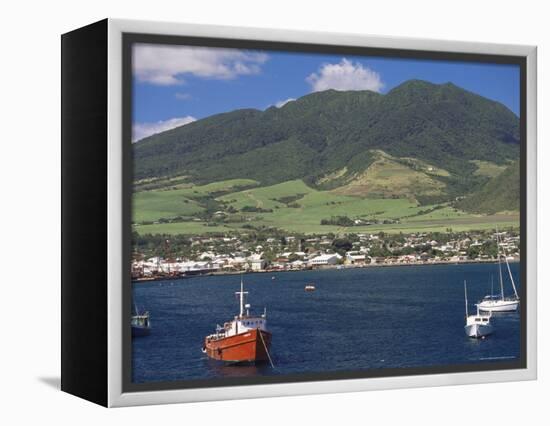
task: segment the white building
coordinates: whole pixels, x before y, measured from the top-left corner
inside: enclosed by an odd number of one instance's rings
[[[262,260],[263,254],[264,253],[260,253],[256,254],[253,254],[250,256],[246,258],[246,260],[251,270],[256,271],[262,270],[266,268],[267,263],[263,258]]]
[[[342,256],[336,253],[337,254],[325,254],[317,256],[309,260],[310,264],[314,266],[330,265],[334,265],[338,264]]]
[[[346,263],[351,264],[365,264],[366,262],[366,258],[365,254],[358,252],[347,252],[346,255]]]
[[[267,262],[263,259],[259,259],[257,260],[253,260],[249,261],[251,271],[259,271],[265,269]]]
[[[287,258],[294,254],[294,255],[298,256],[302,258],[306,256],[306,253],[302,251],[295,251],[293,252],[284,252],[279,256],[284,257],[286,257]]]

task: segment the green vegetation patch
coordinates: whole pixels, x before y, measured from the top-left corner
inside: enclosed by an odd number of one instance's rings
[[[410,217],[405,220],[408,222],[436,221],[445,220],[460,218],[471,217],[471,215],[465,212],[459,210],[453,207],[448,206],[439,208],[425,214],[421,214]]]
[[[137,223],[148,222],[154,222],[160,219],[170,219],[178,217],[187,217],[195,215],[209,209],[211,203],[209,198],[217,194],[249,186],[257,185],[256,181],[248,179],[233,179],[199,186],[191,184],[184,188],[174,189],[158,189],[133,193],[133,222]]]
[[[427,232],[446,232],[450,229],[455,232],[475,230],[485,230],[494,229],[496,223],[500,228],[509,227],[517,228],[519,224],[519,215],[504,215],[476,216],[470,215],[462,217],[438,220],[415,221],[387,224],[380,224],[368,226],[362,226],[348,227],[320,225],[320,223],[313,224],[309,222],[299,226],[292,223],[288,226],[283,226],[279,228],[289,232],[298,232],[307,234],[346,233],[376,233],[381,231],[392,234],[398,233]],[[210,226],[203,222],[184,222],[180,223],[171,223],[147,225],[136,225],[133,229],[141,235],[150,234],[183,235],[205,235],[209,233],[224,232],[247,232],[251,230],[269,226],[268,222],[250,222],[235,224],[225,224]],[[284,225],[282,219],[279,224]]]
[[[439,196],[444,194],[446,185],[435,177],[440,176],[450,176],[447,171],[430,165],[424,162],[410,158],[402,159],[391,156],[379,150],[374,153],[377,158],[364,172],[357,175],[347,184],[334,190],[334,193],[375,198],[401,198],[406,197],[415,199],[419,196]]]
[[[178,235],[204,235],[209,233],[222,232],[227,232],[232,230],[232,228],[228,226],[215,224],[210,224],[206,222],[194,221],[189,222],[167,223],[162,223],[146,225],[134,225],[134,230],[141,235],[150,234],[155,235],[155,234]]]
[[[406,215],[415,214],[420,208],[416,203],[406,199],[369,199],[335,194],[328,191],[319,191],[311,189],[304,197],[297,201],[299,208],[288,208],[284,206],[274,209],[273,213],[260,215],[252,224],[279,228],[290,231],[307,233],[326,232],[333,230],[338,230],[342,231],[342,227],[321,225],[323,219],[339,216],[347,216],[351,218],[362,218],[367,219],[372,218],[391,219]]]
[[[155,190],[136,193],[133,196],[133,222],[137,223],[150,221],[152,222],[157,221],[162,218],[166,219],[181,216],[191,216],[202,211],[203,207],[195,201],[187,197],[187,190],[174,190],[170,191],[162,190]]]
[[[500,165],[487,161],[477,160],[473,160],[470,162],[476,165],[477,169],[473,174],[477,176],[482,176],[492,178],[496,177],[506,169],[506,165]]]
[[[203,194],[210,194],[217,193],[223,191],[236,190],[240,188],[253,186],[257,186],[259,184],[257,181],[250,179],[231,179],[226,181],[214,182],[209,184],[198,186],[193,187],[193,190]]]
[[[518,160],[507,167],[498,175],[487,182],[483,187],[462,199],[456,203],[457,208],[474,213],[487,214],[492,214],[500,212],[520,211],[520,166]]]
[[[218,200],[229,204],[238,210],[242,210],[246,206],[251,206],[261,209],[265,209],[286,208],[285,203],[279,200],[293,198],[293,201],[297,201],[296,195],[305,195],[316,190],[309,187],[301,180],[293,180],[274,185],[251,189],[234,193],[228,194],[218,198]]]

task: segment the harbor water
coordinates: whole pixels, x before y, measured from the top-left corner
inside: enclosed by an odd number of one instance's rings
[[[464,332],[465,307],[463,281],[467,280],[470,315],[475,312],[474,304],[491,291],[491,276],[494,276],[494,292],[499,294],[498,267],[494,264],[463,264],[459,265],[443,265],[376,267],[272,273],[244,274],[244,282],[252,312],[261,313],[267,308],[268,329],[273,333],[271,355],[276,368],[267,365],[251,366],[229,366],[210,360],[201,351],[204,337],[238,313],[238,301],[235,294],[240,284],[240,275],[209,276],[133,284],[133,299],[139,309],[150,311],[152,328],[150,336],[132,339],[132,376],[135,383],[245,376],[270,375],[412,367],[422,367],[514,361],[520,357],[520,313],[494,313],[492,321],[496,331],[484,340],[469,339]],[[505,295],[513,294],[509,278],[506,269],[503,269]],[[519,264],[510,264],[516,285],[520,285]],[[316,286],[316,291],[306,292],[303,287],[311,282]]]

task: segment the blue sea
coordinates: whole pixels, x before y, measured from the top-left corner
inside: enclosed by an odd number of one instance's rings
[[[216,326],[232,319],[238,312],[238,299],[234,296],[240,285],[240,275],[194,277],[178,280],[133,284],[133,298],[139,309],[150,311],[152,331],[150,336],[132,339],[132,376],[135,383],[230,377],[378,369],[383,368],[423,367],[518,360],[520,355],[520,312],[493,314],[494,333],[483,340],[469,339],[463,331],[465,313],[463,281],[467,280],[470,314],[475,312],[474,303],[491,292],[491,276],[494,276],[494,291],[499,293],[497,264],[464,264],[456,265],[402,266],[253,274],[244,274],[245,289],[253,312],[260,313],[267,309],[268,327],[273,334],[271,352],[275,369],[268,365],[248,366],[228,366],[208,359],[201,351],[204,336],[213,332]],[[515,281],[519,286],[519,264],[510,264]],[[512,294],[509,277],[504,269],[505,294]],[[315,283],[316,292],[304,292],[304,285]]]

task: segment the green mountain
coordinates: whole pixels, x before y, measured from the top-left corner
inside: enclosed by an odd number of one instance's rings
[[[368,91],[340,91],[330,90],[310,94],[279,108],[271,107],[264,111],[245,109],[212,116],[144,139],[134,144],[134,176],[135,180],[165,176],[187,176],[189,180],[198,183],[207,183],[236,178],[253,179],[263,186],[298,179],[320,189],[335,189],[352,185],[351,194],[370,196],[414,196],[423,203],[448,200],[475,191],[488,181],[488,177],[477,173],[476,161],[501,166],[519,157],[519,118],[501,104],[464,90],[450,83],[438,85],[412,79],[384,95]],[[391,187],[399,183],[385,179],[390,170],[417,172],[414,177],[428,189],[421,193],[392,193]],[[369,187],[373,178],[377,184],[377,192],[359,189]],[[371,165],[376,165],[375,173],[368,173]],[[361,180],[363,186],[352,183]]]
[[[520,170],[519,159],[504,169],[499,175],[491,179],[477,191],[467,196],[458,202],[456,206],[463,210],[475,213],[480,213],[491,214],[506,211],[519,211],[520,207]]]

